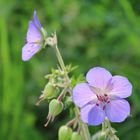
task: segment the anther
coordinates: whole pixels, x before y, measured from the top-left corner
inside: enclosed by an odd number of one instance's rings
[[[100,104],[96,103],[97,106],[100,106],[98,105]]]

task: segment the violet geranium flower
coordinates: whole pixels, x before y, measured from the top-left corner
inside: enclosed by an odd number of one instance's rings
[[[106,117],[112,122],[121,122],[125,120],[130,114],[130,106],[128,102],[123,98],[125,98],[131,95],[132,91],[132,86],[128,79],[122,76],[116,75],[117,76],[112,76],[110,72],[103,68],[97,67],[90,69],[86,76],[87,83],[81,83],[76,85],[73,90],[73,95],[72,95],[74,103],[81,109],[81,117],[82,121],[90,125],[98,125],[100,124],[104,121]]]
[[[29,22],[29,23],[26,39],[26,43],[22,49],[22,59],[23,61],[27,61],[35,54],[40,50],[42,45],[43,45],[43,38],[42,33],[41,31],[42,27],[37,17],[36,12],[37,11],[34,11],[33,20]]]

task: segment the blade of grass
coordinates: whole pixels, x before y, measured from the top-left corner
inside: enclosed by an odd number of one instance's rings
[[[0,20],[0,29],[1,33],[0,31],[1,45],[1,55],[2,71],[2,94],[3,92],[2,97],[2,102],[1,106],[2,110],[2,114],[1,118],[2,122],[1,124],[2,128],[1,130],[2,134],[1,136],[2,138],[7,136],[6,132],[8,129],[9,125],[7,119],[8,121],[8,115],[10,104],[9,96],[10,95],[6,94],[11,92],[10,86],[10,82],[11,78],[10,76],[11,66],[10,68],[11,64],[9,55],[8,42],[8,33],[7,29],[6,18],[2,17]]]

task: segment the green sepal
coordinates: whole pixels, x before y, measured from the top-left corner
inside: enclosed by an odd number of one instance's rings
[[[45,99],[49,99],[56,98],[58,96],[59,92],[59,88],[54,86],[49,83],[45,86],[45,87],[43,91],[42,92],[43,94],[39,97]]]

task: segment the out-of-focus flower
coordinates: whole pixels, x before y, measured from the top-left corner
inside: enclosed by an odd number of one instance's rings
[[[42,27],[37,17],[36,12],[37,11],[34,11],[33,20],[29,22],[29,23],[26,39],[26,43],[22,49],[22,59],[23,61],[27,61],[35,54],[40,50],[42,45],[43,45],[43,39],[42,30],[41,32]]]
[[[89,124],[90,125],[98,125],[102,123],[105,119],[106,117],[112,122],[121,122],[125,120],[130,114],[130,106],[128,102],[123,98],[125,98],[131,95],[132,91],[132,86],[128,79],[122,76],[112,76],[110,72],[103,68],[97,67],[90,69],[86,76],[87,83],[81,83],[75,86],[73,90],[73,100],[76,105],[81,108],[81,117],[82,121]]]

